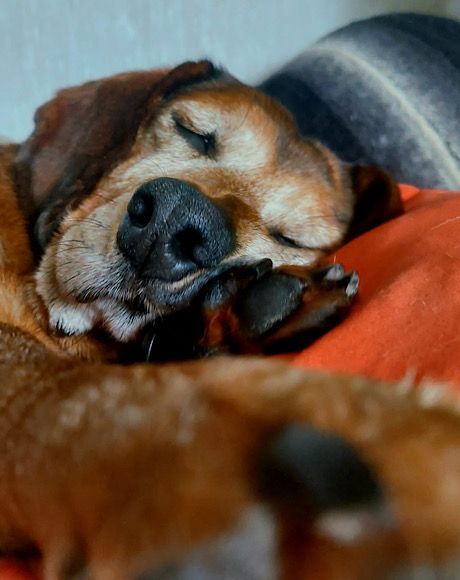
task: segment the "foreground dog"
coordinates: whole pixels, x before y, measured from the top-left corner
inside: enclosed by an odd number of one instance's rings
[[[346,306],[356,289],[356,280],[337,269],[306,273],[321,257],[348,238],[400,212],[397,191],[381,172],[343,166],[322,146],[301,140],[288,113],[260,93],[239,83],[207,62],[189,63],[167,73],[132,73],[65,90],[38,112],[36,131],[24,145],[3,147],[0,179],[2,263],[0,347],[2,386],[0,393],[0,545],[5,552],[41,551],[45,578],[72,577],[84,572],[95,578],[129,579],[146,569],[158,570],[228,531],[250,507],[266,499],[277,513],[282,551],[281,572],[286,578],[317,577],[376,576],[377,558],[382,558],[382,570],[408,557],[446,558],[457,552],[460,529],[455,506],[460,463],[453,451],[460,441],[460,426],[455,407],[431,400],[428,387],[416,393],[359,379],[300,372],[278,362],[238,357],[168,365],[115,364],[138,349],[143,359],[173,358],[177,345],[187,353],[199,342],[198,353],[263,351],[318,330]],[[333,508],[389,501],[393,516],[375,516],[376,525],[362,526],[363,555],[345,544],[327,522]],[[323,494],[307,475],[319,468],[324,440],[346,472],[355,471],[365,484],[359,492]],[[335,433],[358,450],[371,472],[338,440],[314,436],[306,427]],[[341,476],[329,465],[324,482]],[[373,472],[387,491],[383,496]],[[401,468],[410,456],[410,468]]]

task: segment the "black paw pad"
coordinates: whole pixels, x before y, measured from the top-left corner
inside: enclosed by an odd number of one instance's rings
[[[279,323],[284,320],[298,308],[301,303],[305,287],[305,282],[299,278],[282,273],[273,272],[258,279],[237,301],[235,305],[235,310],[243,330],[250,337],[259,337],[266,333]]]

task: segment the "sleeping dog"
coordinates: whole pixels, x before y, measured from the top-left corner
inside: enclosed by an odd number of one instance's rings
[[[33,211],[34,237],[40,262],[36,276],[38,292],[49,314],[50,330],[80,337],[100,327],[118,342],[134,340],[148,322],[163,319],[187,307],[205,286],[214,309],[229,298],[231,280],[239,289],[250,277],[264,278],[236,308],[241,312],[251,311],[249,304],[264,302],[275,283],[279,300],[270,300],[269,312],[257,312],[261,320],[240,316],[255,342],[298,307],[304,285],[285,275],[269,275],[272,268],[312,266],[348,238],[397,214],[401,209],[398,190],[383,172],[368,168],[351,168],[339,162],[324,146],[301,139],[288,112],[268,98],[206,62],[183,65],[160,79],[158,72],[125,74],[63,91],[38,112],[36,132],[19,151],[20,190],[25,197],[25,210]],[[354,294],[357,279],[339,276],[342,300]],[[340,301],[337,291],[331,293],[327,311],[335,311]],[[232,342],[222,337],[222,347]]]
[[[348,307],[357,289],[357,278],[338,267],[318,268],[323,256],[345,241],[401,211],[398,189],[382,171],[344,165],[321,145],[300,139],[289,113],[270,99],[205,61],[185,64],[170,71],[128,73],[65,90],[37,112],[35,133],[23,144],[2,147],[0,171],[1,225],[0,349],[2,388],[0,395],[0,548],[5,552],[40,551],[45,579],[90,575],[91,579],[127,579],[146,569],[158,570],[231,529],[252,506],[266,500],[278,516],[282,553],[279,571],[285,578],[308,577],[306,554],[310,570],[342,579],[351,552],[323,522],[332,509],[381,502],[383,496],[375,475],[387,490],[396,519],[354,559],[353,578],[375,571],[377,553],[384,569],[423,544],[440,557],[457,547],[460,529],[444,482],[458,482],[459,470],[450,450],[460,442],[460,432],[454,410],[442,405],[425,406],[422,390],[394,389],[360,378],[331,376],[294,370],[280,361],[234,357],[164,365],[125,364],[129,357],[156,360],[223,352],[248,353],[276,350],[319,333]],[[419,514],[416,482],[423,477],[430,489],[431,510]],[[410,473],[395,469],[410,453],[414,461]],[[359,473],[357,489],[349,489],[348,473]],[[340,483],[332,494],[323,493],[331,479]],[[439,434],[435,440],[425,432],[426,425]],[[332,451],[336,462],[322,464]]]

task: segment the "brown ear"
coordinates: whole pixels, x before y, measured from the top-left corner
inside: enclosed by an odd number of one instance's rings
[[[403,213],[403,208],[399,188],[389,174],[377,167],[356,165],[351,168],[351,185],[355,200],[353,218],[347,234],[347,239],[351,239]]]
[[[38,109],[35,118],[36,128],[28,140],[21,145],[16,162],[17,183],[24,211],[34,226],[36,240],[42,249],[49,241],[67,208],[77,203],[94,188],[99,179],[127,154],[134,141],[139,126],[144,118],[161,100],[175,91],[190,84],[217,76],[220,72],[208,61],[185,63],[170,71],[158,70],[126,73],[62,90],[50,101]]]

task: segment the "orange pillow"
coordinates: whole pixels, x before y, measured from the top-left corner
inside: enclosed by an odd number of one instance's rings
[[[405,214],[355,239],[335,253],[333,259],[360,273],[360,295],[348,318],[307,349],[294,357],[294,364],[304,367],[362,374],[383,379],[399,379],[407,375],[434,378],[456,383],[460,390],[460,193],[419,189],[409,186],[400,186],[405,206]]]

